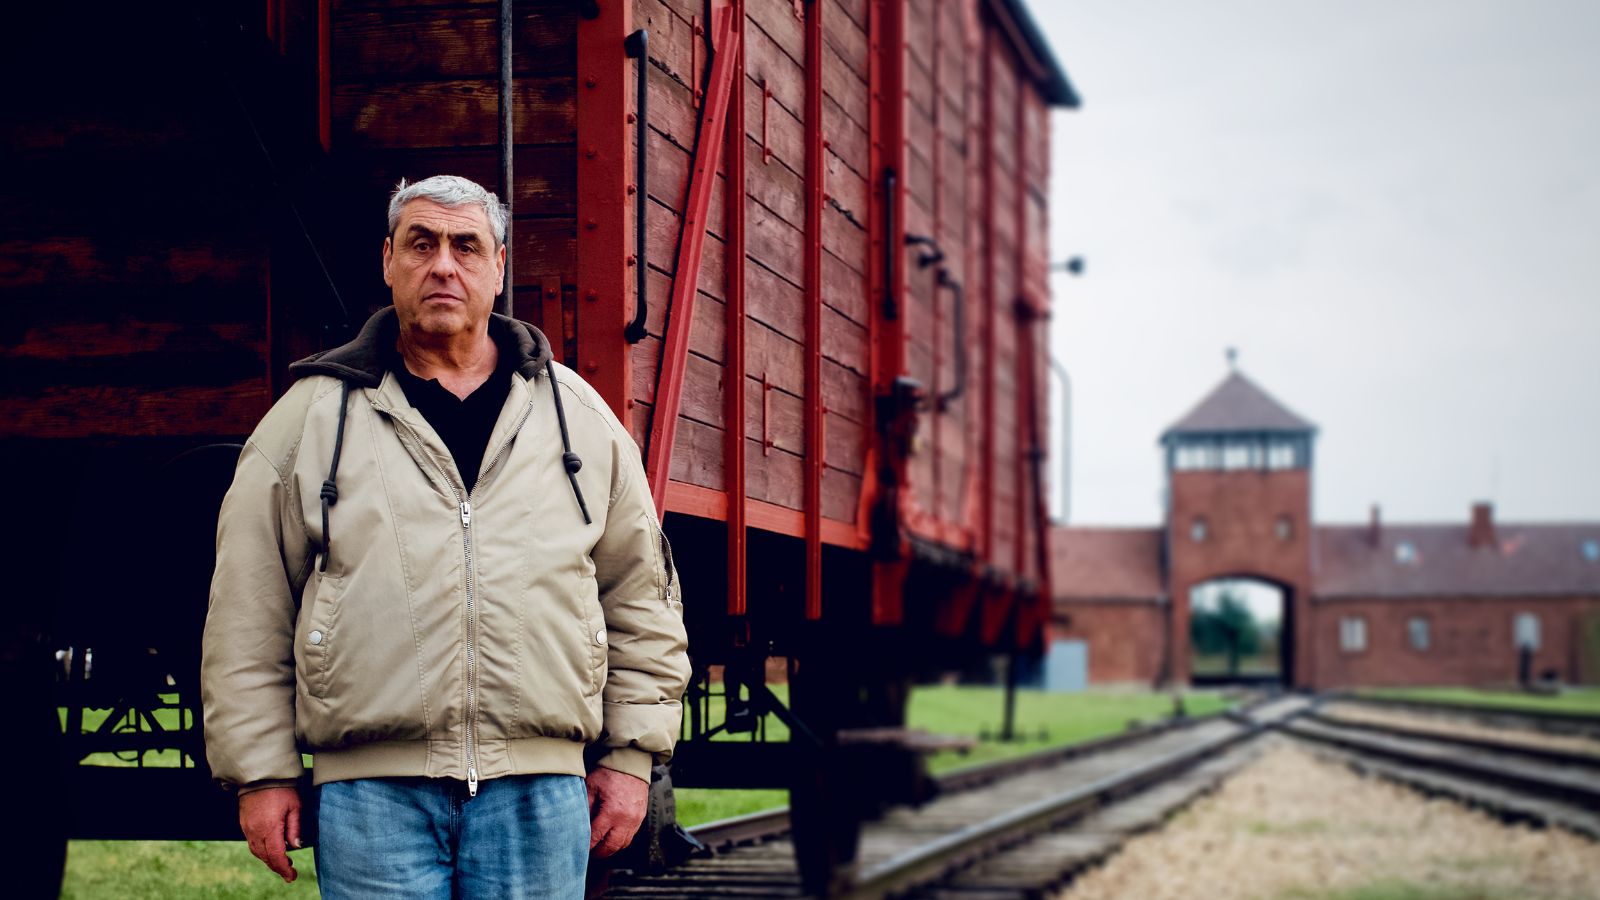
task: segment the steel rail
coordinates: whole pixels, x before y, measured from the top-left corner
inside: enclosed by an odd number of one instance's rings
[[[1329,695],[1326,700],[1414,710],[1421,712],[1526,722],[1540,729],[1568,733],[1583,733],[1600,735],[1600,715],[1582,713],[1513,708],[1477,703],[1462,703],[1373,696],[1341,692]]]
[[[1503,761],[1463,755],[1457,751],[1464,749],[1441,740],[1393,736],[1416,745],[1434,745],[1408,747],[1380,741],[1371,736],[1340,734],[1338,728],[1312,723],[1295,723],[1284,728],[1286,734],[1336,747],[1360,755],[1378,757],[1407,765],[1451,774],[1529,794],[1582,805],[1592,809],[1600,808],[1600,779],[1564,777],[1571,774],[1558,771],[1535,772],[1508,767]],[[1429,749],[1445,751],[1429,753]]]
[[[1590,754],[1465,734],[1436,731],[1396,724],[1346,719],[1322,710],[1314,710],[1307,715],[1312,720],[1339,728],[1356,729],[1411,739],[1441,742],[1473,749],[1517,755],[1549,763],[1579,767],[1600,769],[1600,753]]]
[[[954,831],[867,869],[841,897],[858,899],[887,897],[923,885],[1028,836],[1087,813],[1187,769],[1204,758],[1259,734],[1264,726],[1241,726],[1237,731],[1172,752],[1123,771],[1034,802],[979,823]]]

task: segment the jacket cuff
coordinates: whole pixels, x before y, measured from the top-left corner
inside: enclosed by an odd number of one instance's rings
[[[239,786],[236,793],[241,797],[246,794],[260,790],[270,788],[287,787],[294,788],[298,786],[298,781],[293,779],[266,779]]]
[[[598,766],[621,772],[639,778],[648,783],[651,779],[651,771],[653,764],[653,754],[633,747],[614,748],[599,760]]]

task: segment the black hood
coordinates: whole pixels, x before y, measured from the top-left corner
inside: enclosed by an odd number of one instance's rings
[[[366,387],[376,387],[397,355],[395,349],[398,333],[398,321],[394,306],[386,306],[371,316],[354,339],[344,345],[314,354],[289,366],[291,381],[317,374],[325,374]],[[502,354],[510,354],[515,370],[530,382],[542,373],[551,357],[550,345],[544,334],[534,326],[499,314],[491,314],[488,326],[489,335]]]

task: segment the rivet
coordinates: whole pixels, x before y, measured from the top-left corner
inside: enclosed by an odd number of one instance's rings
[[[591,373],[597,372],[599,369],[599,364],[592,360],[585,363],[585,371]]]
[[[634,195],[637,191],[637,186],[632,184],[628,184],[626,188],[626,194],[630,196]]]
[[[597,644],[605,645],[606,641],[606,633],[603,628],[595,633],[595,639]]]
[[[312,630],[309,635],[309,642],[313,645],[321,645],[323,638],[323,633],[317,630]]]
[[[585,225],[586,229],[592,230],[598,227],[597,221],[590,219],[591,220],[586,220]]]
[[[597,150],[592,147],[586,148],[584,155],[587,159],[593,159],[597,157]]]
[[[630,254],[626,259],[626,266],[634,266],[636,263],[636,256]]]
[[[585,294],[585,299],[590,302],[594,302],[598,300],[598,293],[594,290],[588,290]]]
[[[585,80],[585,86],[592,89],[596,87],[598,83],[597,79],[593,76],[588,76]]]
[[[545,291],[545,296],[548,298],[554,298],[557,294],[556,290],[551,289]]]
[[[634,124],[637,120],[636,113],[630,112],[626,114],[625,120],[627,124]]]

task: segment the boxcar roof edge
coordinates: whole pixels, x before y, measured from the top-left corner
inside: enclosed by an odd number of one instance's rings
[[[989,5],[1018,47],[1032,58],[1028,60],[1034,78],[1039,84],[1044,98],[1052,105],[1075,109],[1081,107],[1081,99],[1069,80],[1066,73],[1055,56],[1048,41],[1022,0],[989,0]]]

